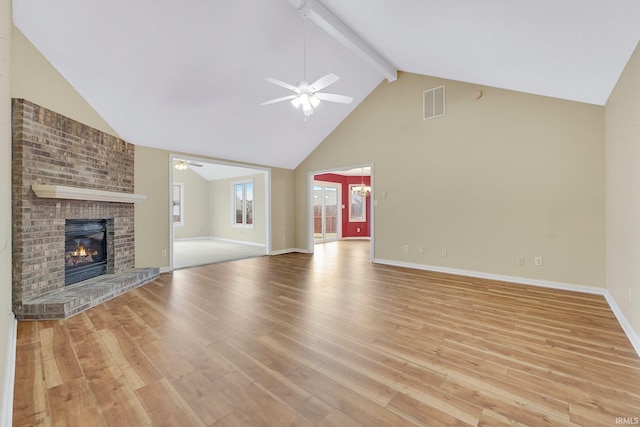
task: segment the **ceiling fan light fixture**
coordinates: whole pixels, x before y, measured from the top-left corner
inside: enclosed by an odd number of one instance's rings
[[[305,117],[309,117],[313,113],[313,109],[317,107],[320,103],[320,99],[312,94],[303,93],[291,100],[292,105],[297,109],[301,106],[304,113]]]
[[[174,166],[176,170],[184,170],[188,169],[188,166],[186,162],[182,160],[179,160],[175,162]]]
[[[305,119],[312,115],[313,113],[313,109],[310,105],[309,107],[303,106],[302,110],[304,114],[305,118]]]
[[[300,94],[300,99],[303,110],[308,109],[306,110],[311,109],[313,108],[311,102],[309,94],[305,93],[301,95]]]
[[[319,105],[321,100],[336,103],[349,104],[353,101],[352,97],[342,95],[318,92],[336,82],[339,78],[336,74],[330,73],[318,79],[310,84],[307,79],[306,72],[306,22],[308,15],[301,10],[301,14],[304,18],[303,68],[303,80],[299,82],[294,86],[285,82],[272,78],[266,78],[265,80],[276,85],[292,91],[296,94],[273,99],[262,103],[261,105],[268,105],[284,101],[289,100],[297,110],[301,105],[306,120],[313,112],[313,109]]]

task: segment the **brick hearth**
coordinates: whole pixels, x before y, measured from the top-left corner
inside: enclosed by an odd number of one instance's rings
[[[110,299],[127,291],[149,282],[158,276],[158,269],[133,269],[126,272],[105,275],[94,278],[65,287],[59,291],[51,292],[35,297],[23,302],[21,320],[60,319],[64,319]]]
[[[132,203],[40,198],[32,190],[32,184],[56,185],[129,194],[134,192],[134,145],[25,100],[13,99],[12,171],[13,175],[13,278],[12,290],[13,308],[18,319],[65,318],[158,277],[158,268],[135,269],[134,208]],[[65,287],[64,282],[64,232],[66,219],[107,219],[107,243],[109,255],[106,275]]]

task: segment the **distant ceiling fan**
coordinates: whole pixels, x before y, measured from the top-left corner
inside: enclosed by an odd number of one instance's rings
[[[260,105],[267,105],[290,100],[293,105],[297,108],[301,106],[306,120],[313,112],[313,109],[319,105],[320,101],[326,101],[338,103],[349,104],[354,100],[349,96],[327,93],[318,92],[336,82],[339,78],[336,74],[330,73],[322,77],[310,84],[307,80],[306,73],[306,49],[307,27],[306,29],[308,11],[303,8],[299,10],[304,19],[304,37],[303,60],[303,80],[299,82],[295,86],[274,78],[267,78],[264,80],[295,92],[294,94],[264,102]]]
[[[204,165],[202,164],[194,161],[190,161],[179,159],[174,160],[174,165],[175,169],[180,170],[186,170],[190,166],[198,167],[202,167]]]

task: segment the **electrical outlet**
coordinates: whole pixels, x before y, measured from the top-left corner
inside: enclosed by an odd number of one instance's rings
[[[409,250],[409,246],[408,245],[405,245],[403,246],[403,250],[406,254]]]
[[[359,234],[360,232],[360,228],[358,228],[356,229]]]
[[[517,264],[520,265],[524,265],[525,263],[525,258],[523,257],[518,257],[517,260]]]
[[[162,250],[161,252],[161,256],[164,257],[168,256],[167,255],[167,250]]]
[[[447,249],[443,248],[442,250],[441,248],[441,255],[442,257],[446,257],[448,256],[448,252]]]
[[[543,258],[539,256],[534,258],[534,264],[537,266],[542,266],[543,264]]]

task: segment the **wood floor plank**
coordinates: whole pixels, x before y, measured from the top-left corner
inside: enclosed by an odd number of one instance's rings
[[[141,349],[161,374],[166,378],[178,380],[184,375],[195,371],[195,368],[176,351],[170,343],[160,339],[139,345]]]
[[[253,427],[256,425],[254,420],[251,419],[241,411],[236,409],[231,413],[226,416],[222,419],[214,423],[213,426],[218,427]]]
[[[90,425],[245,426],[297,425],[327,427],[338,426],[579,426],[615,425],[617,417],[640,417],[640,360],[603,296],[369,263],[369,242],[343,241],[318,245],[314,254],[292,253],[178,270],[65,321],[19,322],[13,411],[14,426]]]
[[[334,411],[329,414],[321,421],[316,425],[319,427],[362,427],[362,424],[361,424],[349,417],[338,411]]]
[[[400,414],[406,419],[410,420],[417,425],[427,425],[431,427],[462,426],[474,426],[478,424],[478,419],[471,417],[465,417],[464,415],[457,417],[446,411],[441,410],[425,403],[423,400],[414,398],[404,393],[398,393],[392,400],[387,407],[394,412]],[[466,418],[466,421],[461,419],[458,418]]]
[[[120,368],[133,389],[139,388],[145,385],[160,379],[162,375],[153,365],[134,341],[130,339],[120,327],[118,326],[110,329],[102,329],[97,331],[98,335],[110,353],[116,365]]]
[[[194,371],[185,375],[179,379],[171,382],[173,387],[189,405],[193,411],[206,425],[210,425],[223,418],[235,410],[235,405],[222,393],[216,388],[214,384],[198,371]]]
[[[54,387],[47,390],[47,394],[50,414],[53,426],[68,427],[66,426],[82,427],[86,426],[107,427],[107,422],[98,408],[85,378],[77,378]],[[18,420],[14,420],[15,425]]]
[[[14,425],[45,426],[51,425],[50,413],[48,409],[47,388],[42,357],[39,329],[39,323],[33,322],[18,322],[18,333],[21,339],[17,344],[16,352],[18,356],[16,360],[16,371],[14,381],[14,397],[13,413]]]
[[[50,388],[61,384],[69,380],[82,377],[83,374],[78,363],[67,332],[61,325],[57,324],[49,328],[40,329],[40,336],[42,356],[47,387]]]
[[[188,325],[181,321],[168,324],[163,324],[159,327],[153,328],[155,334],[164,340],[155,340],[152,342],[156,344],[160,341],[168,343],[172,348],[176,356],[181,358],[192,367],[206,372],[208,377],[213,380],[225,374],[230,371],[229,365],[217,357],[205,347],[210,341],[199,339],[192,334],[194,328],[189,328]],[[147,296],[149,292],[139,288],[140,301],[146,303],[152,308],[156,310],[158,306],[151,298]],[[166,317],[169,313],[164,309],[160,309]],[[179,315],[180,319],[184,317]]]
[[[73,339],[76,352],[89,388],[96,401],[102,415],[109,425],[146,425],[150,423],[150,419],[147,413],[143,409],[135,393],[106,346],[95,329],[85,331],[75,328],[70,331],[70,335]],[[86,325],[90,324],[89,316],[82,313],[77,316],[75,320],[83,320]]]
[[[171,385],[166,378],[162,378],[135,391],[146,411],[149,415],[154,426],[164,426],[168,427],[177,426],[186,426],[201,427],[206,425],[197,415],[182,397]]]
[[[272,397],[287,407],[290,411],[314,424],[326,417],[331,410],[328,406],[303,389],[292,382],[285,375],[292,371],[288,369],[278,371],[273,369],[240,348],[231,341],[216,345],[216,351],[225,357],[236,369],[251,382],[259,386]]]
[[[239,373],[235,372],[231,372],[216,381],[216,387],[230,400],[247,416],[257,425],[272,426],[308,426],[309,424],[304,421],[267,393]]]
[[[292,381],[316,396],[344,414],[365,426],[384,426],[393,427],[410,426],[415,424],[393,412],[389,411],[372,401],[360,395],[356,392],[328,378],[324,375],[307,366],[303,366],[288,376]]]

